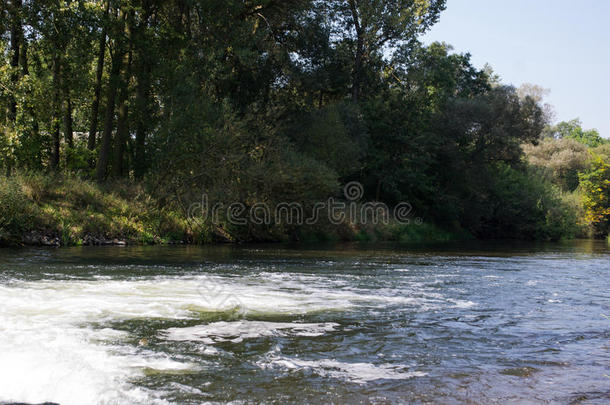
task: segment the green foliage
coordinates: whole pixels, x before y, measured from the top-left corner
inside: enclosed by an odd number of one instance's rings
[[[565,139],[537,144],[550,116],[548,106],[541,104],[544,91],[533,84],[518,90],[502,85],[489,66],[479,70],[472,65],[469,54],[456,54],[446,43],[420,44],[417,39],[437,21],[446,4],[445,0],[341,1],[293,0],[279,1],[68,1],[24,2],[18,7],[3,8],[0,41],[0,168],[3,178],[1,233],[10,239],[33,230],[54,235],[67,244],[89,243],[91,238],[121,238],[146,244],[174,240],[194,242],[258,240],[355,239],[446,240],[451,236],[435,229],[463,229],[479,237],[556,238],[572,236],[579,173],[589,166],[585,144],[607,157],[607,144],[595,131],[583,131],[578,120],[545,129],[546,136]],[[408,201],[428,225],[407,230],[359,230],[355,224],[337,228],[325,223],[310,230],[282,223],[262,226],[235,226],[222,216],[217,224],[187,218],[188,207],[205,193],[212,202],[239,202],[247,208],[260,203],[297,202],[308,208],[340,193],[340,185],[355,180],[365,185],[365,199],[395,204]],[[539,167],[530,171],[523,158],[525,148],[530,165]],[[557,184],[567,194],[562,194],[549,183]],[[99,185],[87,181],[96,175]]]
[[[324,12],[329,16],[328,21],[338,47],[344,47],[350,50],[352,57],[352,69],[351,92],[353,101],[358,101],[361,96],[369,97],[369,91],[375,88],[378,77],[375,71],[384,65],[384,50],[395,50],[399,47],[406,46],[413,46],[417,37],[438,21],[441,11],[445,9],[446,0],[396,0],[386,1],[372,0],[368,1],[342,0],[322,1]]]
[[[609,143],[609,141],[601,137],[598,131],[594,129],[590,130],[583,130],[581,121],[578,118],[567,122],[562,122],[553,127],[547,128],[545,131],[545,136],[561,139],[572,139],[588,147],[593,148]]]
[[[590,150],[593,156],[600,156],[603,160],[607,162],[610,161],[610,142],[606,142],[606,143]]]
[[[486,181],[479,193],[479,198],[470,205],[467,214],[467,227],[476,237],[496,239],[548,239],[555,240],[567,237],[574,237],[578,231],[578,221],[577,214],[573,208],[563,200],[559,191],[550,184],[530,173],[517,170],[504,163],[493,165],[488,172]]]
[[[13,179],[8,179],[0,177],[0,244],[5,243],[14,243],[21,235],[21,233],[32,227],[33,221],[32,204],[28,199],[24,190],[20,182]]]
[[[403,243],[438,243],[447,242],[468,240],[473,238],[471,234],[464,230],[459,230],[449,231],[428,223],[425,223],[417,225],[392,225],[390,231],[392,235],[390,239]]]
[[[582,229],[577,233],[582,236],[588,233],[582,230],[583,224],[589,227],[589,233],[597,237],[605,237],[608,233],[608,220],[610,216],[609,189],[609,172],[607,163],[610,158],[610,143],[599,136],[596,131],[583,131],[580,123],[577,119],[569,122],[563,122],[554,127],[545,129],[546,137],[537,145],[524,145],[525,152],[529,163],[539,168],[538,173],[571,194],[565,200],[577,214]]]
[[[584,197],[583,199],[585,211],[585,219],[594,227],[595,236],[600,237],[606,237],[610,232],[610,164],[600,156],[595,158],[591,167],[588,171],[580,175],[581,186]]]
[[[531,165],[543,168],[542,174],[550,181],[560,186],[563,191],[573,191],[579,186],[579,173],[585,171],[590,165],[591,157],[587,147],[573,139],[567,138],[556,139],[552,138],[545,138],[538,145],[526,144],[523,146],[527,160]]]
[[[302,116],[295,124],[290,126],[287,132],[298,150],[333,170],[342,178],[347,178],[358,171],[361,167],[367,144],[367,131],[362,121],[359,117],[358,110],[348,103],[332,104]]]

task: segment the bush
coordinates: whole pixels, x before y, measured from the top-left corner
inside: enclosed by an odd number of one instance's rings
[[[473,239],[472,235],[463,230],[449,231],[428,223],[425,223],[417,225],[413,224],[409,225],[396,225],[392,226],[392,236],[391,240],[395,240],[402,243],[433,243],[459,241]]]
[[[554,240],[574,237],[579,228],[577,218],[577,213],[573,206],[565,202],[560,191],[556,187],[527,170],[521,171],[505,164],[496,164],[488,174],[487,184],[479,192],[475,202],[469,208],[469,220],[468,229],[476,236],[480,238],[499,239],[531,239]]]
[[[560,186],[565,191],[573,191],[579,186],[579,179],[578,174],[583,171],[589,166],[591,158],[586,146],[572,139],[555,139],[549,138],[543,140],[537,145],[527,144],[523,146],[528,162],[532,165],[543,168],[543,172],[549,180]]]
[[[587,172],[580,175],[581,188],[582,188],[585,213],[585,218],[593,227],[595,236],[601,238],[607,237],[610,232],[610,164],[605,161],[600,155],[594,161],[591,167]]]
[[[30,228],[33,223],[31,202],[24,191],[22,186],[18,180],[13,178],[9,179],[5,178],[0,178],[0,243],[11,243],[18,239],[24,231]]]

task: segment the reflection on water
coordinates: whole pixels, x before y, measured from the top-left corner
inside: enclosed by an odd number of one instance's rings
[[[481,244],[407,247],[394,245],[157,247],[0,250],[0,401],[53,402],[64,404],[131,404],[270,403],[568,403],[607,404],[610,397],[610,250],[606,242],[582,241],[559,244]]]

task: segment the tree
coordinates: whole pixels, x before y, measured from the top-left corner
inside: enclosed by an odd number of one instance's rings
[[[427,211],[448,212],[436,205],[440,201],[438,188],[441,174],[440,164],[449,165],[458,155],[454,149],[446,153],[442,149],[456,147],[452,140],[445,138],[446,132],[437,125],[445,119],[440,115],[457,99],[471,99],[490,91],[486,73],[473,67],[470,62],[470,55],[451,54],[451,49],[447,44],[435,43],[427,47],[419,46],[413,49],[404,49],[393,58],[394,70],[385,76],[384,87],[377,96],[364,103],[363,110],[369,133],[369,141],[365,173],[365,178],[371,194],[378,200],[401,201],[408,200]]]
[[[584,206],[586,214],[585,219],[593,226],[595,237],[607,237],[610,232],[610,163],[606,162],[601,156],[596,156],[590,169],[586,172],[580,175],[580,180],[581,186],[584,196]]]
[[[381,0],[333,0],[327,2],[330,14],[335,21],[337,29],[335,33],[339,43],[345,43],[353,53],[351,93],[353,101],[357,102],[361,98],[362,85],[366,74],[365,70],[368,64],[376,58],[380,58],[384,50],[406,44],[413,44],[418,35],[423,33],[438,20],[440,13],[445,7],[446,0],[393,0],[389,1]]]
[[[88,148],[91,152],[95,149],[99,114],[99,108],[102,84],[102,80],[106,50],[107,30],[109,11],[110,13],[110,0],[105,0],[105,7],[101,23],[102,28],[99,37],[97,60],[93,98],[91,106],[90,121],[88,140]],[[90,161],[90,166],[93,166],[93,160]]]
[[[544,113],[546,122],[550,123],[550,122],[554,121],[556,114],[553,107],[550,104],[546,103],[543,104],[545,97],[551,93],[551,89],[546,89],[540,86],[534,84],[528,83],[523,83],[517,90],[518,95],[521,99],[525,99],[528,97],[532,98],[535,102],[542,106]]]
[[[581,121],[578,118],[570,121],[560,123],[545,130],[545,137],[551,137],[559,139],[573,139],[591,148],[593,148],[609,142],[601,137],[598,131],[594,129],[590,130],[583,130]]]
[[[128,119],[129,109],[128,105],[129,89],[129,84],[131,77],[131,70],[132,50],[130,49],[125,55],[125,59],[123,63],[124,69],[119,90],[119,94],[117,126],[115,141],[113,171],[113,175],[118,178],[123,176],[125,172],[124,157],[126,144],[129,136],[129,124]]]
[[[162,208],[201,193],[202,188],[247,205],[291,199],[307,203],[335,195],[340,183],[358,181],[364,184],[367,197],[392,204],[408,200],[421,217],[447,227],[463,227],[480,236],[516,236],[538,229],[540,237],[550,237],[547,219],[556,215],[567,219],[552,182],[572,191],[584,166],[586,147],[602,143],[597,132],[583,131],[579,121],[546,128],[548,137],[564,139],[534,146],[550,117],[543,104],[544,89],[530,84],[518,89],[503,85],[490,68],[478,69],[472,65],[469,54],[458,54],[445,42],[423,46],[417,39],[438,20],[446,0],[259,0],[237,1],[213,0],[67,0],[37,1],[9,0],[0,6],[0,126],[0,163],[2,171],[54,169],[103,182],[109,175],[151,186]],[[531,170],[532,164],[544,166],[544,176]],[[505,201],[511,212],[500,212]]]
[[[112,36],[113,44],[112,63],[106,97],[107,101],[104,123],[104,127],[96,169],[96,180],[101,183],[106,179],[108,164],[110,159],[112,135],[114,127],[114,118],[117,92],[119,88],[121,80],[120,74],[123,67],[126,52],[125,35],[125,27],[126,13],[124,9],[120,8],[115,11],[118,15],[113,25]]]
[[[151,33],[151,20],[155,11],[154,5],[149,1],[142,2],[142,9],[141,18],[136,26],[133,36],[133,43],[135,58],[135,78],[137,82],[135,101],[135,113],[136,129],[134,151],[134,177],[140,180],[143,178],[148,165],[146,161],[147,157],[146,150],[146,143],[151,122],[150,93],[152,68],[155,64],[155,59],[150,51],[153,40]]]
[[[10,22],[10,38],[11,48],[10,65],[12,69],[11,74],[11,81],[14,88],[16,87],[20,76],[18,71],[20,56],[21,55],[20,50],[23,40],[23,32],[21,16],[22,10],[22,0],[12,0],[8,6],[8,11]],[[7,116],[8,120],[14,123],[16,119],[17,109],[17,104],[14,96],[10,94],[7,109]]]
[[[570,138],[555,139],[549,138],[544,138],[538,145],[528,144],[523,145],[527,160],[531,165],[544,168],[549,179],[560,187],[565,191],[573,191],[579,186],[579,173],[583,172],[589,167],[591,158],[588,150],[586,146]]]

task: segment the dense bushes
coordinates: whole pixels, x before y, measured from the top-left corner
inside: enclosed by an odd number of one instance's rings
[[[517,170],[505,164],[496,164],[488,174],[488,182],[483,189],[477,192],[478,197],[469,207],[466,226],[476,236],[482,238],[543,239],[557,239],[574,237],[579,232],[577,213],[572,206],[563,200],[560,191],[553,185],[536,176],[533,172]]]
[[[582,188],[586,220],[590,223],[593,228],[594,235],[597,237],[605,237],[609,235],[610,231],[610,163],[608,163],[600,156],[596,156],[590,169],[580,175],[580,182]]]
[[[579,224],[577,235],[582,236],[606,237],[610,230],[608,224],[610,220],[610,192],[609,188],[610,178],[610,172],[607,162],[610,157],[610,141],[602,139],[595,131],[586,131],[581,128],[578,119],[568,122],[560,123],[553,127],[546,128],[544,132],[545,138],[537,145],[524,145],[527,161],[536,168],[535,174],[563,190],[562,199],[564,206],[572,207],[571,212],[577,217]],[[561,209],[554,217],[560,217]]]
[[[588,168],[591,160],[591,156],[586,146],[572,139],[567,138],[561,139],[545,138],[537,145],[528,144],[524,145],[524,149],[527,159],[530,164],[545,169],[540,171],[541,175],[548,180],[560,186],[563,191],[573,191],[579,186],[579,174]]]

